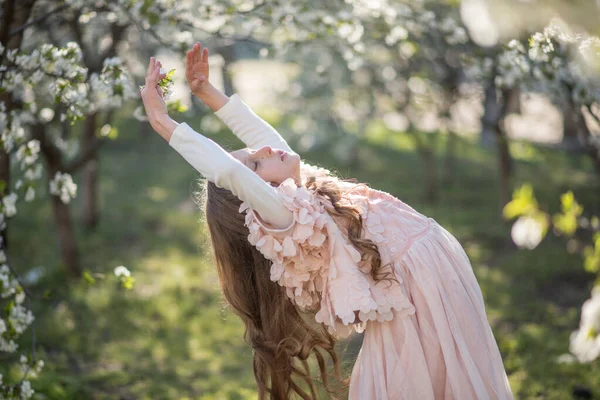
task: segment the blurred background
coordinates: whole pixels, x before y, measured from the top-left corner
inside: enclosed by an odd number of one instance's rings
[[[138,93],[150,57],[155,55],[172,74],[170,105],[172,116],[231,150],[244,146],[205,105],[192,97],[185,81],[184,53],[198,40],[210,50],[210,81],[229,96],[235,93],[278,130],[304,160],[392,194],[438,222],[455,235],[468,253],[485,299],[486,309],[516,399],[600,399],[600,27],[600,1],[502,0],[361,0],[333,1],[159,0],[0,0],[0,231],[0,398],[83,399],[256,399],[251,350],[243,339],[243,325],[222,300],[202,213],[194,201],[200,175],[156,134],[145,119]],[[348,374],[362,342],[358,334],[338,344]]]

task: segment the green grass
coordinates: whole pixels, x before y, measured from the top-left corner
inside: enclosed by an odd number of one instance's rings
[[[41,264],[50,272],[39,286],[32,289],[40,296],[49,288],[49,299],[35,302],[38,353],[47,366],[32,387],[47,394],[47,399],[250,399],[256,397],[249,347],[243,341],[243,326],[237,317],[224,307],[199,214],[191,199],[197,173],[163,140],[151,131],[142,133],[137,122],[125,119],[119,122],[120,139],[107,145],[101,156],[101,221],[96,231],[90,233],[81,229],[79,198],[72,207],[84,269],[109,275],[116,265],[126,265],[136,278],[134,289],[128,292],[104,281],[93,285],[67,283],[63,276],[49,203],[43,195],[30,204],[23,204],[10,226],[10,254],[13,264],[22,272]],[[339,172],[344,177],[352,177],[395,195],[419,211],[436,219],[458,238],[468,252],[485,297],[487,312],[500,347],[516,398],[569,399],[574,385],[585,385],[600,394],[599,365],[557,364],[555,358],[567,351],[569,334],[578,324],[580,305],[589,295],[590,276],[583,271],[581,258],[567,253],[564,241],[551,235],[534,251],[518,251],[510,240],[510,224],[500,220],[495,150],[482,149],[473,141],[458,137],[453,185],[443,184],[437,204],[422,203],[423,167],[409,135],[389,133],[376,124],[361,144],[358,166],[338,165],[324,149],[302,154],[307,161]],[[511,144],[517,162],[513,186],[532,181],[539,202],[553,212],[559,209],[559,194],[570,188],[588,211],[599,214],[598,185],[586,160],[522,143]],[[343,359],[350,368],[360,345],[359,335],[349,342]],[[444,136],[433,137],[439,172],[443,173]],[[231,147],[241,144],[228,132],[212,138]],[[30,347],[30,335],[26,335],[20,346]]]

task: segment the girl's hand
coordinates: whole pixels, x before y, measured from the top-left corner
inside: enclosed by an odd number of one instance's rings
[[[167,108],[164,100],[162,96],[162,91],[157,83],[167,75],[160,73],[161,63],[153,57],[151,57],[145,81],[145,87],[141,90],[141,95],[145,110],[151,124],[155,121],[168,116]]]
[[[206,48],[202,49],[202,46],[198,41],[188,53],[187,51],[186,64],[186,77],[191,91],[194,95],[198,96],[202,95],[209,86],[209,78],[208,49]]]

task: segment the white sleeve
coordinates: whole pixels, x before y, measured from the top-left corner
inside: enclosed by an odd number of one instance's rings
[[[285,207],[276,188],[272,186],[213,141],[195,131],[187,123],[181,123],[174,131],[169,141],[169,145],[173,148],[190,164],[208,180],[214,183],[219,187],[228,189],[241,200],[248,203],[250,207],[257,211],[261,218],[273,226],[283,229],[289,227],[293,222],[293,213]]]
[[[245,104],[237,93],[231,96],[226,104],[214,113],[246,146],[255,150],[267,145],[273,148],[281,149],[289,152],[293,152],[283,137],[269,124],[257,115],[253,111],[247,104]]]

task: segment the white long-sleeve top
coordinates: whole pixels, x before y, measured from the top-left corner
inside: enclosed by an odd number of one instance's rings
[[[187,123],[181,123],[174,131],[169,141],[169,145],[173,148],[190,164],[207,179],[222,188],[226,188],[256,211],[264,221],[276,228],[287,229],[293,222],[293,213],[284,206],[277,190],[257,174],[231,155],[215,142],[192,129]],[[266,145],[287,151],[294,152],[287,143],[273,127],[257,115],[241,99],[238,94],[233,94],[225,105],[215,112],[216,116],[227,125],[238,138],[249,148],[256,149]]]

